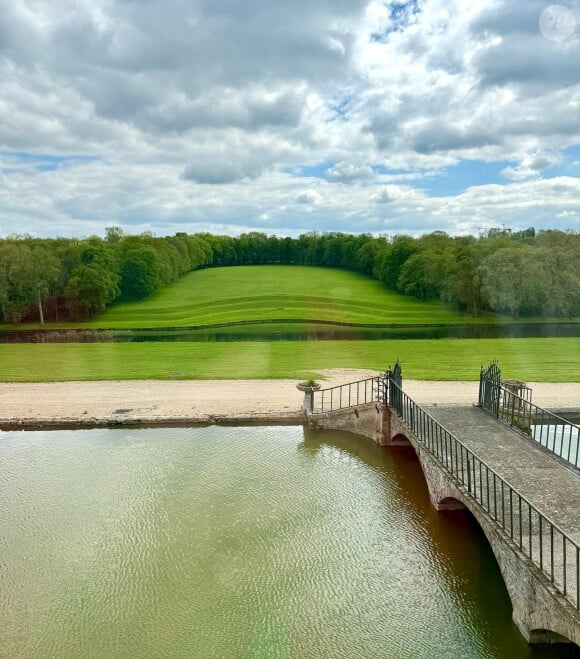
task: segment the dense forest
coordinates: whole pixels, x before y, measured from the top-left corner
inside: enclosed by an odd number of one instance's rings
[[[296,238],[270,236],[254,232],[235,237],[178,233],[174,236],[162,238],[147,234],[125,235],[119,227],[109,227],[105,237],[40,239],[27,236],[11,236],[0,240],[0,323],[84,320],[103,310],[116,300],[139,300],[170,284],[190,271],[203,267],[278,263],[334,267],[356,271],[375,278],[390,288],[423,300],[435,300],[474,314],[494,312],[517,316],[548,316],[571,317],[580,315],[580,233],[549,230],[537,232],[532,228],[519,232],[492,230],[481,236],[451,237],[439,231],[416,238],[400,234],[391,238],[337,233],[308,233]]]

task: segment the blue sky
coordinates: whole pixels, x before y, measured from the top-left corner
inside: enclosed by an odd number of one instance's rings
[[[432,171],[395,169],[379,166],[373,168],[377,175],[391,176],[395,177],[408,174],[418,174],[416,185],[432,197],[446,197],[463,193],[467,188],[489,184],[504,185],[509,185],[511,180],[505,173],[506,168],[516,166],[518,161],[499,160],[490,162],[479,160],[469,160],[465,159],[455,164]],[[580,145],[575,145],[560,151],[560,160],[542,171],[542,179],[552,179],[563,176],[580,177]],[[327,161],[313,165],[291,168],[286,170],[296,176],[319,179],[327,181],[332,177],[328,173],[336,163]],[[375,184],[369,181],[369,185]]]
[[[66,13],[60,0],[4,0],[0,23],[0,234],[25,233],[42,236],[104,234],[105,227],[116,224],[132,232],[211,231],[235,235],[250,230],[293,236],[306,230],[418,234],[435,230],[466,234],[497,226],[580,229],[580,0],[554,5],[542,1],[464,0],[338,0],[232,3],[228,0],[149,0],[144,4],[117,0],[69,0]]]
[[[34,168],[39,171],[54,171],[62,167],[71,166],[98,160],[99,156],[50,154],[21,152],[17,151],[1,151],[0,157],[4,157],[9,162],[11,161],[21,167],[29,166]],[[2,171],[8,170],[13,171],[17,171],[13,168],[8,167]]]

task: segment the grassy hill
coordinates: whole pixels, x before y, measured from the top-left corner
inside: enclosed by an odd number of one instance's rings
[[[398,357],[402,360],[406,378],[453,380],[478,378],[480,365],[499,358],[505,375],[535,381],[580,381],[580,338],[371,340],[291,341],[256,340],[217,342],[70,343],[0,344],[1,381],[26,382],[68,380],[220,378],[308,378],[327,368],[384,368]],[[222,323],[269,322],[268,327],[284,330],[284,322],[271,322],[279,319],[311,321],[304,327],[307,332],[316,327],[316,321],[395,325],[422,324],[501,323],[514,321],[493,315],[485,319],[455,312],[437,303],[424,303],[389,290],[373,279],[340,270],[299,266],[236,266],[195,271],[170,287],[141,302],[118,304],[87,323],[58,326],[120,329],[201,326]],[[247,324],[243,329],[249,336],[261,327]]]
[[[377,281],[359,274],[333,269],[302,266],[263,265],[214,268],[193,272],[171,286],[140,302],[120,303],[81,326],[88,327],[117,328],[176,327],[259,320],[316,320],[367,324],[437,324],[482,322],[482,319],[450,310],[435,302],[421,302],[413,298],[390,291]]]

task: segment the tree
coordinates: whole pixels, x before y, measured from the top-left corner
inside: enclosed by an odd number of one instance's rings
[[[391,288],[396,288],[404,265],[408,258],[418,251],[419,248],[413,238],[406,236],[396,236],[388,253],[384,257],[380,269],[380,278],[385,284]]]
[[[62,269],[61,263],[57,257],[46,249],[42,248],[36,248],[31,251],[30,260],[26,274],[28,278],[28,286],[35,289],[37,303],[39,314],[39,322],[44,325],[43,299],[51,293],[55,284],[59,279]]]
[[[478,315],[485,307],[485,301],[481,289],[480,279],[476,274],[479,262],[474,255],[474,238],[463,238],[456,244],[453,258],[446,261],[446,275],[441,290],[441,299],[445,302],[451,303],[462,309],[471,311],[474,315]]]
[[[73,320],[84,320],[103,310],[117,297],[119,292],[118,283],[119,278],[117,273],[108,271],[97,263],[92,263],[88,265],[83,264],[78,267],[70,278],[65,290],[66,307]]]
[[[440,296],[441,288],[444,277],[444,267],[445,255],[440,253],[429,250],[423,250],[412,255],[406,260],[402,268],[397,284],[397,288],[401,291],[407,294],[412,295],[422,300],[435,299]]]
[[[43,301],[58,280],[61,272],[61,265],[59,259],[46,248],[41,246],[30,247],[31,239],[25,239],[7,240],[2,244],[0,254],[0,302],[3,318],[14,323],[19,322],[29,307],[36,305],[38,309],[40,323],[44,325]]]
[[[553,249],[545,248],[537,250],[537,258],[542,267],[546,293],[544,308],[544,313],[547,315],[572,317],[580,312],[580,243],[572,243],[565,247]]]
[[[124,236],[124,232],[122,228],[118,226],[109,226],[111,227],[106,227],[105,232],[105,239],[107,243],[114,244],[118,243],[122,240]]]
[[[150,246],[144,246],[125,252],[122,256],[120,272],[121,276],[121,294],[124,299],[133,300],[138,300],[146,297],[157,290],[160,286],[160,272],[158,256],[155,250]]]
[[[357,248],[355,260],[357,270],[371,277],[373,273],[373,268],[377,258],[377,255],[381,247],[381,241],[370,238],[370,236],[365,236],[364,242]]]
[[[542,265],[538,260],[538,250],[528,246],[503,248],[485,258],[478,270],[478,275],[481,279],[482,288],[487,296],[491,307],[496,311],[507,313],[515,317],[525,314],[541,313],[546,294],[545,281],[543,277]]]

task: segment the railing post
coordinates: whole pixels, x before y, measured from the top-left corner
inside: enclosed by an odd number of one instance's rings
[[[469,454],[467,457],[467,480],[468,492],[471,493],[471,471],[470,467]]]

